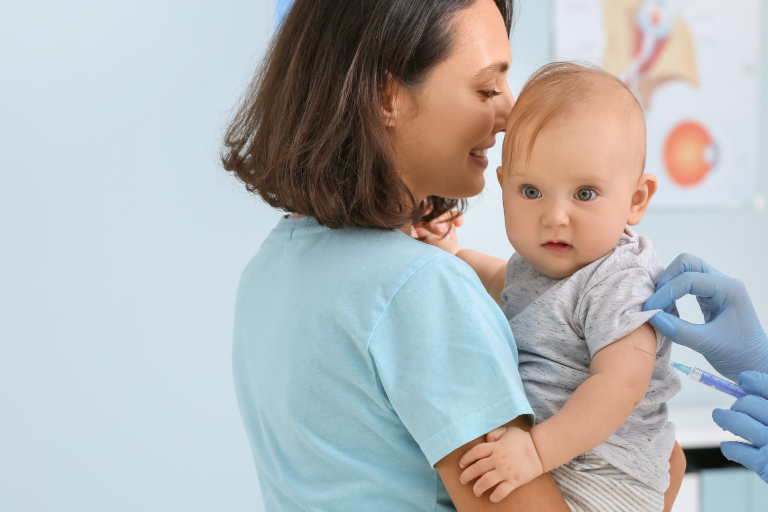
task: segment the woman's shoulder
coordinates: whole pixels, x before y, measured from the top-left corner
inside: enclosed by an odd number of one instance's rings
[[[472,269],[460,259],[438,248],[421,242],[399,231],[393,231],[362,229],[349,229],[335,233],[343,247],[348,247],[347,254],[354,259],[360,258],[365,261],[353,266],[363,272],[378,274],[385,282],[387,276],[405,279],[417,276],[422,280],[438,282],[447,278],[462,279],[475,279],[478,285],[482,286]]]

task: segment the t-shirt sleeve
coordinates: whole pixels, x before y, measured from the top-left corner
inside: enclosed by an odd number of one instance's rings
[[[383,389],[382,393],[432,465],[456,449],[523,414],[533,414],[524,393],[517,366],[517,354],[509,325],[498,307],[486,292],[476,275],[465,263],[451,255],[437,255],[409,277],[393,297],[379,321],[370,340],[369,349]]]
[[[575,323],[580,326],[592,357],[596,355],[598,351],[634,331],[656,314],[659,310],[643,311],[644,302],[655,292],[654,282],[648,271],[631,259],[629,262],[618,262],[608,268],[604,267],[589,283],[580,297],[575,312]],[[663,338],[657,334],[657,345]]]

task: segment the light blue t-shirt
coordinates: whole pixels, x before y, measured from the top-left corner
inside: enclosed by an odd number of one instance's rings
[[[433,465],[457,448],[522,414],[531,414],[517,369],[517,354],[509,324],[469,266],[454,256],[414,240],[401,232],[356,228],[332,230],[319,226],[313,218],[283,219],[277,225],[244,271],[237,295],[233,351],[235,384],[241,413],[254,456],[267,511],[418,511],[455,510]]]

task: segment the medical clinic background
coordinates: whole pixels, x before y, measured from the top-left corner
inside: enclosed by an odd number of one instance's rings
[[[217,155],[226,122],[260,60],[275,24],[275,5],[269,0],[221,0],[216,2],[146,1],[123,2],[84,0],[66,3],[42,1],[4,3],[0,24],[0,511],[263,511],[254,464],[239,415],[232,382],[231,345],[235,293],[240,273],[281,214],[262,204],[220,168]],[[637,229],[649,236],[665,265],[681,252],[690,252],[746,283],[764,326],[768,324],[768,211],[763,200],[738,209],[652,210]],[[743,468],[707,466],[722,434],[710,419],[711,409],[730,406],[730,397],[684,380],[684,391],[671,402],[671,414],[690,465],[675,511],[756,511],[768,508],[768,487]],[[551,2],[540,0],[519,1],[510,82],[515,94],[532,71],[551,60]],[[500,161],[500,138],[491,155],[486,191],[472,202],[459,236],[465,246],[506,258],[512,250],[505,236],[499,187],[493,174]],[[764,93],[761,104],[759,197],[768,197],[768,103]],[[711,371],[702,356],[676,346],[673,360]],[[703,321],[693,298],[678,303],[683,319]],[[763,39],[761,74],[766,85],[768,43]],[[767,8],[762,9],[762,25],[768,27]]]

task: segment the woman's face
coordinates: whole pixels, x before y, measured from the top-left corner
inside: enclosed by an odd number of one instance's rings
[[[390,128],[398,170],[409,189],[419,199],[432,195],[456,199],[474,196],[481,192],[485,183],[483,171],[488,167],[487,150],[495,144],[495,135],[504,129],[514,101],[507,83],[507,70],[511,62],[511,49],[503,19],[493,0],[477,0],[474,5],[459,12],[454,21],[453,51],[449,58],[434,68],[425,82],[414,91],[398,86]]]

